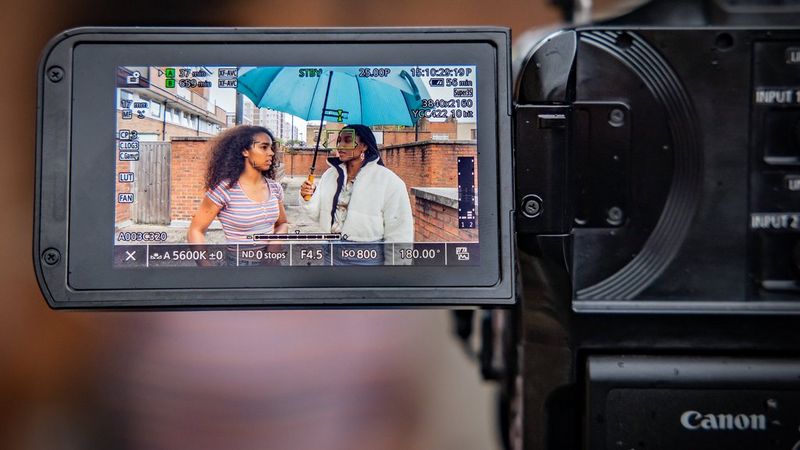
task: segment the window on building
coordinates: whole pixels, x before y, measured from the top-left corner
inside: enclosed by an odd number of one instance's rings
[[[191,93],[189,89],[183,87],[177,86],[176,89],[175,93],[177,96],[186,100],[191,100]]]
[[[154,117],[159,118],[161,117],[162,109],[162,105],[159,103],[155,101],[151,100],[149,105],[150,105],[149,111],[151,116]]]
[[[476,128],[472,128],[471,130],[470,128],[470,139],[475,140],[477,139],[477,130]]]
[[[118,109],[123,109],[123,104],[122,100],[124,100],[132,102],[134,101],[134,96],[131,92],[123,90],[121,90],[119,94],[119,97],[120,101],[117,106],[118,106]]]

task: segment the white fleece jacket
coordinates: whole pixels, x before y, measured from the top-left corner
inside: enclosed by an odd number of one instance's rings
[[[370,241],[401,242],[414,242],[414,225],[410,202],[405,183],[393,172],[375,161],[371,161],[360,169],[353,184],[353,189],[346,218],[342,228],[342,233],[348,241],[365,242]],[[331,226],[332,201],[336,191],[338,173],[332,165],[319,179],[313,196],[307,202],[300,196],[300,203],[312,219],[317,221],[321,230],[329,233]],[[340,166],[343,171],[346,184],[347,170],[343,162]]]

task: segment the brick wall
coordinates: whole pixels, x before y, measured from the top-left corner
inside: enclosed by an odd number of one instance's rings
[[[457,139],[457,122],[453,120],[449,120],[442,122],[430,122],[428,123],[426,131],[428,131],[432,134],[442,135],[447,134],[449,139],[453,140]]]
[[[422,141],[431,139],[431,133],[420,131],[417,133],[413,129],[409,130],[389,130],[383,131],[383,145],[387,146],[413,142],[417,140]]]
[[[415,240],[421,242],[464,241],[478,241],[477,230],[458,230],[458,220],[457,209],[432,201],[416,197],[410,192],[413,187],[457,187],[457,158],[463,156],[476,157],[477,148],[475,143],[459,141],[453,142],[427,141],[384,147],[380,152],[386,166],[400,176],[407,186],[415,220]],[[314,150],[297,150],[292,154],[284,154],[284,170],[288,174],[304,176],[308,174]],[[318,156],[316,175],[320,176],[327,168],[324,152]],[[477,157],[476,159],[475,187],[477,185]]]
[[[380,151],[386,165],[403,179],[409,189],[413,187],[457,187],[457,156],[476,156],[476,147],[475,143],[429,141],[397,146],[390,146]],[[211,141],[205,138],[180,138],[172,141],[171,182],[170,200],[171,204],[171,220],[191,220],[203,197],[204,191],[204,182],[209,156]],[[457,210],[441,206],[448,210],[439,210],[435,205],[419,206],[416,198],[409,193],[412,206],[422,212],[431,211],[433,225],[450,230],[457,237],[461,232],[457,228]],[[298,150],[291,154],[282,154],[283,168],[286,174],[305,176],[308,172],[313,154],[313,150]],[[129,206],[117,204],[117,221],[125,220],[130,217]],[[318,156],[316,175],[320,176],[327,168],[324,152]],[[118,170],[122,170],[128,163],[118,161]],[[124,184],[118,184],[119,191],[125,191],[129,187]],[[425,222],[425,218],[419,215],[418,221]],[[424,240],[437,240],[437,237]],[[471,240],[464,237],[458,240]]]
[[[381,151],[385,165],[399,175],[404,181],[409,189],[409,195],[415,220],[415,240],[420,242],[467,241],[478,241],[477,230],[459,230],[457,209],[414,196],[410,191],[413,187],[457,187],[457,158],[463,156],[476,157],[477,147],[474,143],[454,142],[438,142],[434,141],[387,147]],[[475,163],[475,185],[477,188],[477,157]]]
[[[408,187],[457,187],[457,157],[462,156],[469,156],[476,157],[477,151],[476,144],[462,141],[447,142],[441,141],[429,141],[393,146],[389,146],[381,150],[381,154],[386,167],[390,168],[402,178]],[[475,185],[477,186],[477,157],[476,159]]]
[[[282,160],[284,172],[288,175],[308,176],[313,157],[313,149],[296,149],[290,152],[283,153]],[[317,157],[316,175],[321,176],[327,170],[328,166],[326,162],[327,152],[321,150]]]
[[[458,229],[458,214],[457,209],[426,199],[415,197],[413,213],[415,221],[415,242],[451,242],[455,241],[468,242],[478,241],[478,229]]]
[[[385,165],[401,177],[409,188],[414,187],[457,187],[457,157],[462,156],[469,156],[476,157],[477,152],[475,143],[459,141],[450,142],[440,141],[425,141],[385,147],[380,150]],[[282,158],[286,175],[295,175],[304,176],[308,174],[313,156],[313,149],[296,149],[291,153],[285,153]],[[321,176],[328,167],[326,162],[327,154],[321,151],[317,158],[316,176]],[[477,187],[477,158],[475,181]]]
[[[198,208],[205,192],[204,183],[210,152],[211,140],[200,138],[189,139],[175,139],[171,143],[171,190],[170,194],[171,220],[191,220]]]

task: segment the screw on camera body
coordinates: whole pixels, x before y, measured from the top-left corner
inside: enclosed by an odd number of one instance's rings
[[[622,127],[625,123],[625,114],[622,109],[617,108],[610,110],[608,123],[613,127]]]
[[[606,220],[609,225],[616,226],[621,225],[624,219],[624,213],[621,208],[616,206],[612,206],[614,207],[609,208],[607,212],[607,216]]]
[[[47,71],[47,75],[49,80],[53,82],[59,82],[63,79],[64,75],[64,71],[61,67],[57,66],[51,66]]]
[[[53,248],[49,248],[43,252],[42,256],[42,260],[45,264],[49,266],[53,266],[57,264],[60,260],[61,256],[59,251]]]
[[[542,210],[542,200],[539,196],[532,194],[525,196],[522,200],[522,213],[525,217],[530,218],[534,218],[541,214]]]

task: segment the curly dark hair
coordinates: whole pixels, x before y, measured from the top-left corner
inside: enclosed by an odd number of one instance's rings
[[[271,131],[264,127],[247,125],[241,125],[229,129],[222,133],[214,142],[211,149],[211,156],[206,177],[206,188],[211,190],[223,182],[227,182],[230,189],[244,171],[244,158],[242,151],[249,148],[253,145],[255,135],[263,133],[268,135],[274,144],[276,143],[274,136]],[[268,170],[262,173],[267,177],[274,180],[274,169],[277,164],[273,164]],[[272,160],[277,162],[277,154]]]

